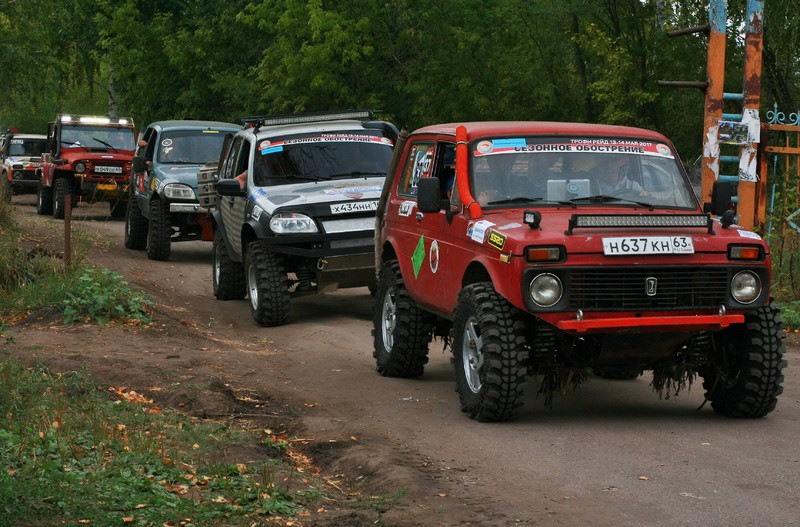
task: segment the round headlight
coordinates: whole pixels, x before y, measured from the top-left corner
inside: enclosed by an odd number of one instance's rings
[[[79,162],[75,164],[74,169],[76,173],[84,173],[86,170],[86,166],[83,162]]]
[[[743,304],[749,304],[753,302],[760,296],[762,289],[761,283],[759,277],[751,271],[741,271],[733,277],[731,284],[731,294],[736,301]]]
[[[529,288],[529,294],[532,300],[537,306],[544,307],[550,307],[556,304],[561,299],[563,292],[563,288],[560,279],[555,275],[548,273],[544,273],[536,276],[531,282]]]

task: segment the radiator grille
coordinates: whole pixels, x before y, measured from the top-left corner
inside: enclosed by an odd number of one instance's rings
[[[374,230],[375,220],[375,216],[369,216],[367,217],[353,218],[334,220],[323,220],[322,223],[326,233],[337,233],[370,230]]]
[[[728,270],[723,268],[660,268],[597,268],[575,269],[570,271],[571,290],[570,297],[570,306],[576,309],[595,310],[677,309],[692,308],[713,308],[725,303],[728,295]],[[655,294],[650,297],[647,293],[647,280],[653,278],[656,282]]]

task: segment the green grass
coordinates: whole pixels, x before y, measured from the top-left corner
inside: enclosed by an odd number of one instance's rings
[[[13,361],[0,361],[0,414],[3,418],[0,436],[0,525],[79,525],[89,520],[92,525],[177,525],[191,517],[187,525],[258,525],[270,515],[292,516],[302,508],[301,502],[320,498],[315,486],[295,481],[291,491],[293,467],[280,460],[285,441],[229,427],[217,422],[195,421],[177,412],[155,409],[152,404],[123,391],[100,390],[81,374],[52,375],[44,368],[25,369]],[[262,443],[263,454],[257,463],[244,463],[228,457],[232,445],[245,442]]]
[[[97,269],[86,266],[85,255],[97,241],[78,229],[73,229],[72,265],[66,266],[61,254],[42,247],[17,225],[8,213],[10,206],[0,200],[0,317],[10,318],[37,310],[49,310],[55,313],[62,313],[66,323],[89,322],[103,324],[118,322],[139,324],[150,322],[149,312],[153,304],[145,295],[131,288],[120,275],[104,268]]]

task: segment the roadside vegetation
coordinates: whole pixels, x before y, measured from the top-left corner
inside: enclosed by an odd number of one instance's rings
[[[87,375],[76,372],[56,375],[43,366],[26,367],[2,350],[16,344],[13,325],[31,313],[43,314],[60,322],[140,326],[150,323],[152,302],[111,270],[90,267],[84,258],[93,241],[76,228],[71,267],[12,220],[10,205],[0,201],[0,468],[0,525],[96,525],[169,526],[260,525],[299,515],[323,498],[324,481],[310,475],[307,460],[290,449],[287,437],[262,429],[237,428],[221,421],[193,419],[181,413],[156,406],[153,401],[123,387],[97,386]],[[254,446],[261,451],[256,462],[238,459],[234,453],[240,447],[251,453]]]
[[[230,427],[220,422],[193,420],[179,413],[157,407],[152,401],[132,391],[111,387],[97,387],[82,373],[52,374],[45,368],[24,368],[14,361],[0,360],[0,412],[4,424],[0,432],[0,525],[96,525],[169,526],[260,525],[267,516],[293,516],[322,497],[321,485],[306,474],[300,475],[290,461],[287,438]],[[258,443],[264,454],[257,463],[243,463],[228,453],[235,445],[245,443]]]

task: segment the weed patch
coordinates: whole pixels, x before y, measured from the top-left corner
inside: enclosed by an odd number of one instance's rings
[[[179,413],[160,409],[144,396],[118,388],[101,390],[80,373],[53,375],[43,368],[25,369],[11,360],[0,362],[0,412],[4,424],[0,432],[0,525],[82,523],[97,525],[253,525],[268,516],[293,516],[300,512],[311,497],[321,498],[308,474],[293,482],[294,467],[268,453],[287,443],[284,438],[264,437],[250,431],[231,428],[217,422],[195,421]],[[227,453],[232,444],[249,441],[260,443],[264,454],[256,461],[231,460]]]

